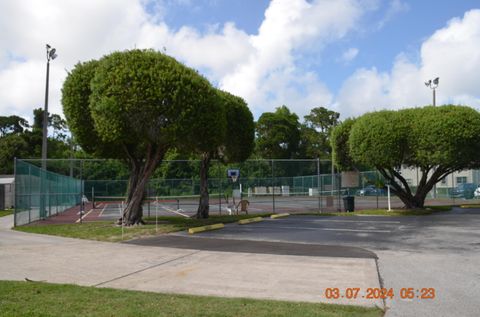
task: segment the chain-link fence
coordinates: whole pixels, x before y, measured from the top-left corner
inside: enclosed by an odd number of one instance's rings
[[[21,225],[52,216],[79,204],[81,200],[81,180],[42,169],[39,167],[21,160],[16,160],[15,165],[15,215],[14,219],[15,225]]]
[[[219,214],[238,210],[240,201],[248,201],[248,212],[319,212],[344,210],[342,197],[346,195],[355,196],[355,209],[387,208],[387,193],[384,180],[377,171],[369,171],[347,174],[332,173],[331,160],[250,160],[237,164],[227,164],[212,160],[208,175],[208,188],[210,196],[210,213]],[[78,205],[84,199],[106,206],[108,202],[125,200],[127,190],[129,173],[128,166],[120,160],[89,160],[47,160],[46,165],[47,171],[42,169],[41,160],[16,160],[16,192],[15,217],[16,225],[21,225],[57,214]],[[144,214],[150,215],[151,203],[162,203],[163,207],[183,211],[189,215],[193,215],[198,207],[200,190],[200,161],[192,160],[162,161],[152,176],[145,190],[145,204]],[[454,186],[439,183],[428,198],[447,199],[450,204],[455,196]],[[227,170],[238,170],[240,174],[236,181],[227,177]],[[391,203],[399,208],[403,204],[394,196]],[[416,188],[415,180],[408,179],[413,190]]]

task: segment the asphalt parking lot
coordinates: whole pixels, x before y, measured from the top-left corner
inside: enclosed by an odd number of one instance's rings
[[[223,243],[228,251],[235,252],[236,245],[248,245],[249,240],[253,250],[258,242],[268,243],[277,242],[291,245],[292,249],[299,245],[311,245],[312,255],[322,256],[321,249],[332,257],[331,249],[356,248],[375,253],[378,258],[379,273],[385,288],[392,288],[397,295],[402,288],[412,288],[419,291],[423,288],[433,288],[435,292],[435,299],[401,299],[397,296],[386,300],[387,316],[477,316],[480,309],[480,226],[480,210],[456,208],[450,212],[444,212],[429,216],[389,217],[373,216],[340,217],[294,216],[247,225],[228,224],[224,229],[190,236],[184,232],[175,234],[168,243],[157,240],[158,245],[167,244],[186,245],[201,245],[207,249]],[[139,245],[149,240],[136,240]],[[242,239],[243,243],[234,242]],[[149,245],[156,245],[151,240]],[[276,248],[273,243],[270,248]]]

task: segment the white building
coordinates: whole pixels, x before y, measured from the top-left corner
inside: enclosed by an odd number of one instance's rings
[[[0,175],[0,210],[13,207],[15,203],[15,185],[14,187],[15,180],[13,175]]]
[[[440,195],[448,194],[448,190],[458,186],[459,184],[466,183],[472,183],[480,186],[480,170],[462,170],[464,171],[455,172],[449,175],[443,180],[436,184],[436,193]],[[418,184],[421,178],[421,173],[420,169],[416,168],[408,168],[402,167],[401,172],[402,175],[406,180],[410,187],[415,188]]]

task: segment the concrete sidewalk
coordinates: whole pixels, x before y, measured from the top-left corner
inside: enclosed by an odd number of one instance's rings
[[[314,256],[304,256],[234,252],[223,252],[163,247],[156,247],[100,242],[24,233],[9,230],[13,223],[13,216],[0,217],[0,280],[23,280],[27,278],[31,280],[58,283],[68,283],[88,286],[105,287],[159,292],[267,299],[361,305],[383,307],[383,302],[378,299],[325,299],[324,289],[337,287],[343,290],[347,288],[357,287],[364,291],[368,288],[380,288],[375,258],[349,258]]]

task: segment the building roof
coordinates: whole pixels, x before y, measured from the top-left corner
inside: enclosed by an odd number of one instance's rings
[[[0,185],[9,184],[14,184],[15,180],[15,178],[13,177],[0,177]]]

